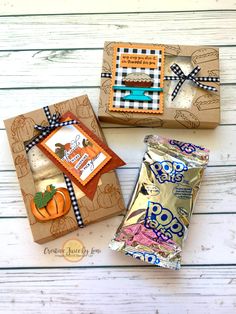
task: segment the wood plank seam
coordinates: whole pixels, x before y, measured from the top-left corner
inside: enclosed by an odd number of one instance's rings
[[[202,9],[204,10],[189,10],[175,11],[177,10],[169,11],[138,11],[118,12],[87,12],[83,13],[85,12],[78,13],[80,12],[74,13],[48,13],[42,14],[44,13],[38,14],[15,14],[17,15],[12,14],[0,15],[0,18],[11,17],[27,17],[48,16],[70,16],[91,15],[117,15],[138,14],[153,14],[151,13],[157,14],[155,13],[162,14],[166,14],[171,13],[169,14],[176,13],[191,13],[212,12],[236,12],[236,9],[215,9],[207,10]]]

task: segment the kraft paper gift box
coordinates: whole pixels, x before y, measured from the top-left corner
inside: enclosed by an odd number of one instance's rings
[[[105,141],[103,134],[87,96],[82,96],[69,100],[65,101],[46,107],[47,111],[44,108],[29,112],[4,121],[20,187],[27,212],[33,236],[35,242],[42,243],[49,241],[77,229],[82,226],[99,221],[123,212],[125,208],[118,179],[115,170],[109,171],[101,175],[93,198],[88,197],[78,186],[67,177],[67,181],[62,171],[35,145],[26,153],[26,148],[28,143],[32,143],[32,139],[37,138],[38,132],[34,127],[37,124],[43,126],[48,124],[46,112],[49,112],[51,116],[56,112],[62,115],[69,111],[91,131],[91,135],[95,134],[101,141]],[[69,211],[58,218],[41,221],[37,219],[38,215],[42,213],[42,211],[35,216],[32,206],[36,192],[44,191],[49,186],[54,185],[54,194],[53,199],[58,207],[58,212],[62,208]],[[71,199],[69,208],[67,209],[65,203],[60,207],[59,198],[58,193],[65,201],[69,194]],[[73,191],[72,195],[67,193],[72,185]],[[45,219],[52,214],[50,212],[45,215],[45,211],[43,206]],[[46,210],[56,210],[53,207],[49,208],[46,205]],[[52,193],[50,187],[48,192]],[[55,195],[58,199],[54,199]]]
[[[173,45],[128,43],[116,42],[105,42],[101,78],[101,86],[98,116],[100,120],[106,122],[139,126],[173,128],[214,128],[220,123],[220,97],[219,74],[219,49],[214,47]]]

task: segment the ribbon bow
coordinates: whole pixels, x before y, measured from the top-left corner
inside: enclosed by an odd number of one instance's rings
[[[216,92],[217,90],[215,87],[207,85],[200,83],[201,81],[208,82],[219,82],[219,78],[217,77],[196,77],[196,76],[199,72],[201,69],[198,65],[187,75],[185,75],[179,65],[175,63],[176,64],[171,65],[171,70],[177,75],[175,76],[165,76],[164,79],[167,80],[179,80],[179,81],[171,95],[172,97],[172,101],[174,100],[178,93],[181,87],[186,80],[190,80],[194,83],[200,88],[202,88],[205,90],[212,91]]]
[[[76,120],[70,120],[62,122],[60,122],[60,120],[61,116],[59,112],[54,113],[52,116],[48,112],[46,113],[49,123],[49,125],[45,126],[36,124],[34,127],[37,130],[42,132],[34,139],[34,140],[27,144],[25,148],[27,153],[34,145],[36,145],[37,144],[50,133],[56,128],[60,127],[80,123]]]

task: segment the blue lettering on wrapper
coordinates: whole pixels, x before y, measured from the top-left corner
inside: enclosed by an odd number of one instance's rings
[[[174,146],[178,147],[181,151],[186,153],[189,154],[193,154],[191,153],[196,152],[197,149],[202,150],[204,150],[204,148],[200,146],[189,143],[187,143],[175,140],[170,140],[169,143]]]
[[[162,205],[161,204],[156,202],[148,201],[148,205],[144,222],[144,226],[148,229],[152,229],[158,237],[165,241],[173,238],[173,235],[177,235],[178,237],[182,237],[184,233],[184,227],[177,217],[175,217],[169,209],[162,207]]]
[[[170,182],[172,183],[181,182],[183,178],[183,172],[188,170],[188,168],[183,162],[175,161],[172,162],[168,160],[166,160],[161,162],[157,161],[152,164],[149,166],[151,170],[154,174],[159,183],[161,184],[165,182]]]
[[[126,252],[126,255],[131,256],[137,259],[150,263],[154,265],[158,265],[160,262],[160,260],[155,254],[151,253],[138,252],[134,252],[128,251],[130,252]]]

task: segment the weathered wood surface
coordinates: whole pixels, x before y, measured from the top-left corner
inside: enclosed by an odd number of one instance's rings
[[[1,309],[3,313],[78,313],[88,314],[95,313],[101,314],[108,313],[121,313],[130,314],[143,313],[152,314],[179,313],[204,314],[215,313],[228,314],[235,313],[236,285],[235,279],[236,271],[234,267],[185,267],[178,272],[144,267],[132,268],[74,269],[38,269],[2,271],[0,290],[0,297]]]
[[[104,12],[108,13],[115,12],[127,12],[160,11],[158,12],[167,11],[180,11],[207,10],[211,11],[218,10],[230,10],[236,9],[236,3],[232,0],[227,0],[227,2],[222,0],[219,1],[211,0],[206,1],[202,0],[193,0],[190,2],[187,0],[182,0],[178,2],[171,0],[161,3],[161,5],[155,1],[149,1],[143,0],[126,2],[126,0],[121,0],[118,2],[109,2],[105,0],[102,0],[98,2],[91,0],[84,1],[82,0],[71,0],[67,1],[63,0],[57,0],[57,6],[52,2],[45,0],[30,2],[26,0],[21,0],[20,2],[12,0],[4,1],[6,0],[0,0],[0,12],[2,15],[35,14],[56,14],[60,13],[64,14],[69,13],[93,13]]]
[[[131,37],[133,42],[156,42],[174,44],[194,44],[199,45],[199,43],[207,45],[231,45],[235,44],[236,10],[189,12],[153,12],[151,11],[147,13],[100,14],[42,16],[33,16],[1,17],[0,49],[8,50],[15,49],[30,49],[91,48],[102,48],[105,40],[116,40],[129,41]]]

